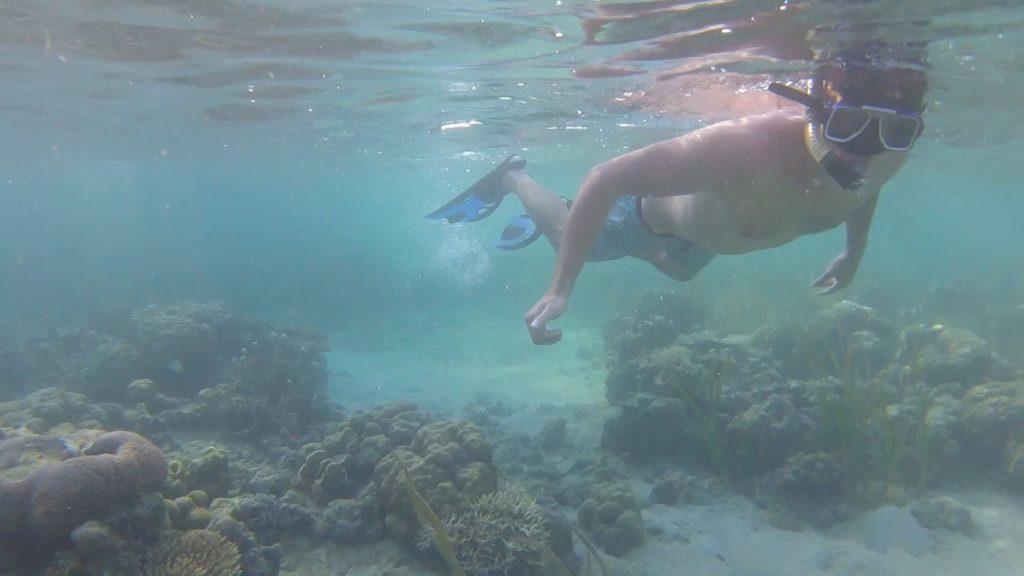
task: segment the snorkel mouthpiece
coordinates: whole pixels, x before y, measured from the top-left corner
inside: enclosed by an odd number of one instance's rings
[[[821,133],[821,123],[815,120],[814,115],[808,110],[807,117],[808,123],[805,128],[805,142],[808,150],[815,159],[826,171],[840,187],[849,192],[859,192],[867,183],[862,165],[843,159],[838,154],[823,143]]]

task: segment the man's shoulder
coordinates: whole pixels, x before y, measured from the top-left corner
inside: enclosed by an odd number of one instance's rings
[[[777,110],[718,122],[680,136],[679,139],[706,140],[724,139],[733,140],[758,140],[762,137],[776,139],[784,134],[797,133],[802,134],[803,126],[805,122],[804,115],[798,110],[788,107]]]
[[[691,153],[695,150],[703,150],[717,157],[739,155],[755,162],[755,158],[762,158],[766,161],[777,161],[764,153],[771,150],[781,147],[798,146],[802,149],[802,144],[805,121],[803,115],[788,109],[782,109],[774,111],[720,122],[679,137],[682,142],[679,153]]]

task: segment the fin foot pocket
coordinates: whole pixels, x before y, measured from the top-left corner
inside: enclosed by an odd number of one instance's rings
[[[534,221],[526,214],[515,216],[504,229],[499,240],[495,242],[495,247],[506,250],[517,250],[525,247],[531,244],[541,236],[541,231]]]

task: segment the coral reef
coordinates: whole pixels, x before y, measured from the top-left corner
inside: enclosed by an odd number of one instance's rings
[[[49,385],[19,400],[0,403],[0,562],[11,575],[220,574],[274,576],[281,570],[285,544],[291,552],[328,544],[391,546],[377,541],[389,536],[411,555],[423,540],[422,507],[435,511],[453,559],[470,575],[543,574],[550,550],[576,568],[571,528],[556,510],[576,510],[576,522],[608,553],[619,556],[642,544],[646,532],[675,538],[672,527],[645,524],[633,491],[638,474],[652,486],[644,505],[708,504],[729,487],[750,494],[772,524],[781,528],[826,527],[872,507],[912,503],[913,526],[975,534],[969,510],[948,497],[921,498],[952,476],[993,475],[1024,491],[1024,379],[977,334],[961,328],[921,324],[899,329],[873,309],[846,300],[824,308],[807,320],[764,329],[751,336],[721,336],[703,330],[700,307],[667,292],[647,295],[630,315],[614,318],[604,329],[609,371],[605,394],[612,406],[538,407],[543,424],[528,435],[508,415],[520,408],[486,398],[474,400],[463,412],[473,421],[437,421],[411,403],[393,404],[346,415],[325,400],[324,338],[234,315],[221,305],[153,306],[109,317],[86,328],[63,328],[23,346],[0,340],[0,374],[8,364],[21,380]],[[602,451],[587,439],[603,419]],[[27,538],[43,545],[41,550],[20,549]]]
[[[840,378],[858,377],[862,378],[874,376],[890,362],[894,353],[894,344],[899,335],[898,330],[874,309],[845,300],[818,312],[805,324],[785,324],[781,326],[765,326],[754,335],[754,344],[769,351],[778,362],[780,372],[788,378],[815,378],[825,376]]]
[[[292,398],[311,399],[322,394],[327,380],[327,367],[323,354],[327,351],[326,337],[316,333],[292,330],[286,332],[277,329],[269,328],[238,350],[238,355],[232,358],[229,370],[229,381],[240,382],[248,393],[277,402]]]
[[[673,470],[660,473],[650,479],[652,486],[648,499],[651,503],[669,506],[675,505],[681,501],[690,504],[705,504],[711,501],[722,491],[722,487],[715,477],[701,478]]]
[[[145,560],[142,576],[237,576],[241,574],[240,556],[236,545],[218,533],[208,530],[189,530],[176,533],[166,538],[150,550]]]
[[[112,574],[140,574],[142,569],[142,559],[148,548],[161,540],[170,528],[165,511],[165,501],[157,494],[151,493],[142,496],[131,502],[119,503],[71,531],[70,548],[59,551],[46,571],[46,575],[104,576]]]
[[[117,409],[109,405],[98,405],[90,403],[85,395],[57,388],[42,388],[31,393],[17,403],[17,409],[5,412],[0,418],[0,427],[21,428],[37,434],[44,434],[60,424],[71,424],[73,428],[99,428],[116,418]]]
[[[349,474],[353,474],[354,459],[347,454],[330,457],[326,450],[320,449],[312,452],[307,456],[303,465],[299,468],[298,477],[299,485],[308,490],[314,498],[323,503],[350,495],[356,486]]]
[[[789,397],[783,394],[773,393],[732,418],[725,430],[726,444],[730,457],[728,468],[736,478],[752,477],[783,465],[790,454],[816,449],[818,443],[816,438],[817,426],[808,415],[800,412]]]
[[[960,502],[950,496],[937,496],[914,502],[910,507],[910,511],[922,527],[930,529],[943,529],[960,533],[968,537],[974,536],[977,531],[977,527],[969,510]]]
[[[644,543],[644,530],[640,507],[628,486],[618,483],[604,483],[595,486],[578,512],[578,520],[581,526],[591,534],[594,542],[606,552],[614,556],[620,556]]]
[[[549,546],[551,538],[543,510],[523,488],[514,487],[483,495],[470,501],[462,511],[444,517],[443,526],[453,546],[456,558],[469,576],[528,576],[540,574],[545,562],[543,556],[543,546]],[[424,533],[420,540],[420,546],[425,548],[431,545],[430,539]]]
[[[400,403],[379,407],[370,411],[361,410],[355,412],[339,424],[336,432],[326,435],[321,442],[309,443],[300,450],[301,463],[295,481],[297,488],[325,504],[335,499],[352,497],[366,485],[378,463],[394,449],[410,445],[417,431],[430,421],[430,416],[411,403]]]
[[[539,447],[546,452],[553,452],[558,450],[565,446],[568,436],[566,419],[560,417],[545,422],[540,431],[537,439]]]
[[[202,574],[217,575],[276,576],[283,553],[281,546],[271,540],[290,530],[301,530],[313,520],[308,514],[267,496],[252,502],[248,498],[208,500],[205,494],[197,492],[171,502],[154,493],[142,496],[133,502],[116,505],[72,531],[70,548],[59,552],[46,572],[47,576],[106,576],[112,574],[136,574],[168,576]],[[205,511],[205,521],[188,527],[180,525],[198,510]],[[245,522],[264,532],[257,536]]]
[[[145,373],[145,362],[138,350],[125,340],[115,335],[105,334],[79,327],[57,328],[48,335],[32,338],[24,344],[22,353],[29,367],[29,378],[48,386],[61,387],[86,394],[97,400],[116,400],[124,385]]]
[[[435,422],[424,426],[417,431],[409,448],[397,448],[381,460],[374,469],[373,478],[386,527],[400,542],[413,543],[418,532],[418,523],[415,513],[405,493],[402,482],[402,473],[408,472],[417,490],[436,513],[442,518],[460,512],[473,499],[495,491],[497,487],[496,473],[491,466],[493,450],[477,426],[469,422]]]
[[[239,338],[248,326],[236,324],[243,322],[220,304],[184,303],[170,306],[147,306],[132,312],[123,329],[127,340],[138,350],[147,376],[162,384],[163,392],[177,396],[190,396],[217,374],[223,357],[237,349]]]
[[[846,505],[852,495],[841,463],[834,456],[821,452],[795,454],[787,459],[782,467],[765,474],[758,479],[754,498],[759,504],[775,513],[773,521],[778,522],[788,518],[818,527],[827,527],[850,517],[851,509]]]
[[[674,291],[651,291],[643,294],[639,302],[630,315],[618,315],[605,324],[603,334],[606,348],[618,362],[626,362],[649,350],[670,344],[679,335],[701,324],[704,320],[703,308],[696,302],[681,295]]]
[[[57,463],[45,463],[20,480],[0,482],[0,500],[4,505],[0,509],[0,544],[6,547],[32,542],[42,547],[58,546],[67,538],[72,529],[114,504],[126,501],[141,493],[158,489],[166,477],[166,465],[162,451],[144,438],[131,432],[110,432],[99,436],[80,453]],[[0,454],[11,451],[8,443],[22,443],[19,449],[24,447],[23,440],[11,439],[0,443]]]
[[[0,333],[0,402],[17,397],[22,394],[28,387],[30,380],[29,376],[30,370],[27,360],[21,353],[15,340],[4,333]]]
[[[644,345],[621,347],[623,331],[606,332],[606,345],[618,351],[610,363],[605,395],[618,409],[606,420],[601,442],[606,449],[633,462],[678,462],[693,460],[731,480],[736,487],[750,491],[786,525],[828,525],[848,515],[851,509],[891,502],[902,503],[946,471],[973,469],[956,464],[972,458],[1016,487],[1024,484],[1024,441],[1018,432],[1024,419],[1018,392],[1017,373],[978,337],[967,330],[935,326],[911,326],[901,332],[870,308],[845,300],[819,312],[806,323],[763,329],[752,337],[721,338],[697,332],[661,337],[660,321],[641,325],[657,334],[629,341]],[[654,497],[663,502],[675,502],[677,487],[665,482]]]
[[[232,498],[229,505],[226,501],[217,502],[221,510],[226,509],[232,518],[241,522],[249,529],[261,544],[270,544],[282,541],[300,534],[310,534],[315,525],[316,517],[297,500],[297,495],[293,492],[280,499],[265,494],[245,495]]]
[[[915,325],[903,331],[896,360],[919,376],[926,385],[934,386],[946,383],[956,383],[966,388],[989,380],[1008,380],[1013,378],[1014,370],[1007,362],[993,352],[984,340],[969,330],[938,325],[929,326]]]
[[[841,378],[848,377],[852,374],[862,378],[870,377],[876,374],[889,363],[893,355],[893,345],[899,333],[894,326],[873,309],[845,299],[817,313],[806,326],[804,339],[797,352],[808,364],[808,373],[813,376],[828,375]]]
[[[355,498],[337,499],[330,502],[321,513],[317,533],[330,540],[345,543],[369,542],[384,538],[386,534],[383,519],[381,515],[375,487],[371,485],[365,488]]]
[[[270,436],[284,430],[291,435],[306,433],[311,426],[334,419],[337,413],[326,397],[326,337],[312,332],[284,328],[234,314],[222,304],[183,303],[170,306],[149,306],[130,312],[109,313],[90,328],[62,328],[44,336],[32,338],[12,352],[12,345],[4,348],[6,356],[16,355],[25,379],[87,396],[90,401],[123,402],[127,397],[137,404],[129,407],[119,406],[112,418],[122,420],[106,426],[130,427],[153,435],[175,426],[216,428],[254,437]]]
[[[173,528],[180,529],[197,529],[206,527],[212,518],[212,514],[209,509],[210,499],[206,493],[200,490],[195,490],[184,496],[177,497],[172,500],[166,500],[167,516]]]
[[[992,382],[975,386],[969,389],[962,399],[960,417],[969,446],[974,453],[987,460],[994,460],[1000,456],[1008,442],[1021,431],[1024,424],[1024,380],[1011,382]]]
[[[650,462],[677,459],[688,455],[724,468],[727,454],[726,430],[730,417],[750,407],[758,395],[782,386],[781,378],[768,363],[761,352],[753,348],[743,339],[724,339],[697,332],[692,335],[681,335],[672,344],[648,352],[628,362],[612,366],[606,384],[606,394],[610,402],[619,406],[619,413],[606,423],[601,443],[612,452],[627,455],[630,460]]]
[[[687,439],[702,437],[704,432],[697,423],[692,423],[688,406],[683,400],[647,394],[639,394],[619,405],[617,414],[606,421],[601,441],[604,448],[631,461],[642,462],[676,461],[686,455],[702,451],[706,448]]]
[[[972,458],[986,466],[995,466],[1012,486],[1024,491],[1024,381],[982,383],[969,389],[962,399],[960,417],[964,433],[965,443]]]
[[[229,452],[221,447],[197,443],[189,454],[169,454],[171,458],[168,463],[168,483],[164,493],[175,496],[180,496],[196,490],[202,491],[213,498],[227,496],[233,485],[229,469]]]
[[[263,544],[255,533],[242,521],[232,517],[234,505],[232,501],[221,499],[212,503],[213,517],[206,529],[219,533],[236,545],[241,555],[241,567],[245,576],[276,576],[280,569],[280,562],[284,555],[283,547],[278,542]]]

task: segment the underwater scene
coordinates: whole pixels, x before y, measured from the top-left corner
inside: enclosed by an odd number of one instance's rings
[[[0,0],[0,576],[527,576],[1024,575],[1024,200],[1021,195],[1024,4],[1014,0],[611,0]]]

